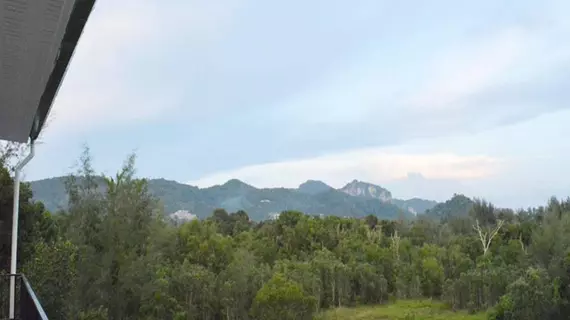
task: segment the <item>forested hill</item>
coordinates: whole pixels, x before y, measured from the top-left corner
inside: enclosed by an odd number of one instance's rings
[[[438,202],[416,198],[408,200],[394,199],[389,191],[379,186],[355,180],[340,189],[333,188],[320,181],[310,180],[302,184],[297,189],[281,188],[257,188],[235,179],[229,181],[222,185],[218,185],[207,188],[201,188],[163,179],[150,179],[148,183],[150,192],[162,201],[166,214],[171,214],[180,210],[187,211],[200,218],[204,218],[210,215],[215,208],[222,208],[232,212],[242,210],[246,211],[251,219],[259,221],[269,218],[272,214],[287,210],[296,210],[311,214],[318,214],[344,216],[361,217],[371,214],[384,219],[393,219],[402,215],[406,216],[422,213],[435,206]],[[67,195],[65,189],[65,176],[31,182],[34,198],[42,202],[52,212],[67,208]],[[99,183],[103,189],[103,178]]]
[[[452,198],[443,203],[440,203],[431,208],[427,208],[425,211],[425,214],[433,218],[445,221],[452,216],[456,216],[463,217],[467,216],[469,212],[472,208],[474,204],[473,200],[461,194],[455,194]]]

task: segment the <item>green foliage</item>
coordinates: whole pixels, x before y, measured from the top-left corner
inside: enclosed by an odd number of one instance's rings
[[[65,211],[51,216],[40,202],[34,202],[28,184],[22,184],[20,266],[29,278],[51,319],[225,319],[229,320],[310,319],[315,315],[324,319],[481,319],[487,309],[489,319],[563,319],[570,311],[570,202],[553,199],[544,207],[514,213],[481,200],[473,201],[459,195],[417,219],[380,219],[377,201],[372,194],[359,198],[357,206],[350,195],[332,190],[301,192],[294,190],[259,190],[234,179],[224,185],[206,189],[190,188],[183,192],[203,199],[194,203],[213,212],[208,218],[181,223],[166,220],[151,183],[135,176],[134,156],[128,157],[122,169],[112,178],[94,174],[87,149],[77,173],[69,177],[65,186],[67,203]],[[258,203],[262,198],[270,201],[319,199],[335,206],[331,213],[349,217],[308,215],[292,210],[282,212],[276,220],[250,221],[250,212],[226,209],[237,203]],[[0,171],[0,208],[10,208],[12,182],[8,170]],[[212,204],[226,203],[218,210]],[[482,233],[495,230],[492,237]],[[380,307],[362,306],[388,304]]]
[[[263,285],[263,286],[257,293],[254,299],[251,313],[256,319],[277,320],[311,320],[315,305],[315,301],[314,297],[306,295],[299,284],[291,280],[286,279],[286,276],[280,273],[275,273],[273,277]]]
[[[484,320],[486,318],[484,313],[470,314],[466,312],[454,312],[448,309],[447,305],[431,300],[402,300],[393,304],[382,306],[365,306],[354,308],[342,308],[325,312],[314,318],[317,320],[369,320],[383,319],[406,320]]]
[[[451,218],[458,217],[467,216],[471,210],[475,202],[462,194],[455,194],[452,198],[443,203],[438,204],[434,207],[426,211],[425,215],[436,219],[446,221]]]
[[[46,211],[42,203],[32,201],[32,191],[28,183],[21,183],[20,189],[19,222],[19,241],[18,245],[19,249],[18,259],[19,263],[29,260],[33,255],[35,243],[41,242],[52,243],[55,239],[57,232],[55,223],[50,213]],[[9,270],[9,266],[13,207],[13,200],[14,184],[10,172],[7,168],[0,166],[0,270]]]
[[[495,319],[508,320],[519,320],[550,319],[559,315],[557,302],[561,301],[557,291],[558,282],[552,282],[547,272],[543,269],[537,269],[531,267],[517,280],[508,286],[506,294],[501,299],[491,314]]]
[[[78,316],[78,320],[103,320],[108,319],[108,312],[105,308],[101,307],[100,307],[96,309],[92,309],[85,311],[80,311]]]
[[[29,280],[35,288],[36,294],[41,301],[45,312],[55,319],[63,319],[70,318],[73,314],[72,306],[68,302],[72,300],[73,291],[78,274],[77,265],[77,247],[69,241],[58,241],[52,244],[47,244],[43,242],[36,243],[35,247],[34,258],[25,261],[21,268],[22,272],[29,276]]]

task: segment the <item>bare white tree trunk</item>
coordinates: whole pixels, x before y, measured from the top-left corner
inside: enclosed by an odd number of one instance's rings
[[[497,234],[504,223],[504,221],[500,220],[497,221],[497,225],[492,229],[483,230],[483,229],[480,225],[477,219],[476,220],[476,224],[477,225],[473,226],[474,230],[478,232],[479,237],[482,244],[483,251],[483,255],[486,255],[491,244],[492,240]]]
[[[527,253],[524,243],[522,239],[522,233],[520,233],[519,236],[519,240],[522,250],[525,254]]]

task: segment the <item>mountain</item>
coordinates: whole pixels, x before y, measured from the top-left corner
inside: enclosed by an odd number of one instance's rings
[[[297,190],[303,193],[309,194],[313,195],[328,191],[329,191],[334,188],[330,186],[321,181],[315,180],[307,180],[307,181],[303,183],[299,186]]]
[[[474,202],[473,200],[461,194],[454,194],[452,198],[448,200],[443,203],[439,203],[432,208],[425,211],[425,215],[432,218],[445,220],[452,216],[461,217],[467,216],[469,212],[473,206]]]
[[[383,202],[390,202],[392,198],[391,192],[386,189],[376,185],[356,180],[352,181],[339,190],[352,196],[368,198],[373,199],[377,199]]]
[[[340,189],[343,192],[355,197],[359,197],[371,199],[377,199],[385,203],[389,203],[393,204],[407,212],[414,214],[414,215],[423,213],[427,210],[432,208],[438,204],[436,201],[414,198],[407,200],[397,199],[393,198],[391,192],[384,188],[373,184],[356,180],[354,180]]]
[[[432,201],[420,199],[401,200],[393,199],[390,192],[384,188],[363,182],[355,181],[340,189],[335,189],[327,185],[322,181],[310,180],[300,185],[298,189],[284,188],[264,188],[260,189],[236,179],[230,180],[223,184],[205,188],[201,188],[163,179],[149,179],[148,184],[150,192],[159,199],[164,207],[166,213],[171,214],[177,213],[179,217],[194,216],[201,218],[209,217],[215,208],[223,208],[231,213],[240,210],[246,211],[252,220],[264,220],[279,212],[286,210],[296,210],[309,214],[316,214],[361,217],[371,214],[383,219],[393,219],[403,216],[412,216],[417,213],[422,213],[427,209],[431,209],[436,203]],[[42,201],[51,212],[66,208],[67,198],[64,185],[65,177],[58,177],[31,182],[31,186],[34,193],[34,199]],[[101,180],[101,190],[105,189]]]

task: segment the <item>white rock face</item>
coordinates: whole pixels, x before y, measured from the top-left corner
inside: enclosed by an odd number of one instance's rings
[[[352,196],[372,198],[378,199],[383,202],[389,202],[393,199],[391,193],[387,190],[381,187],[360,181],[354,180],[340,190]]]

